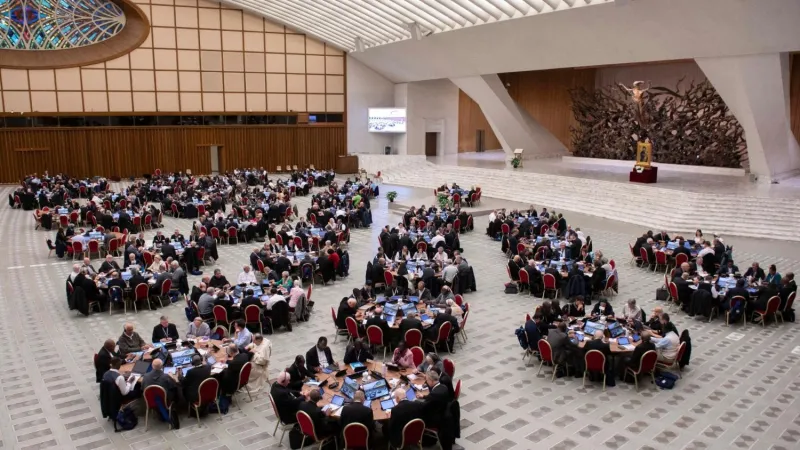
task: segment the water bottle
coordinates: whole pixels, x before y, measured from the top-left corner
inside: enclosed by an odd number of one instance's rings
[[[387,371],[387,368],[385,363],[383,363],[382,366],[382,375],[384,378],[385,379]]]

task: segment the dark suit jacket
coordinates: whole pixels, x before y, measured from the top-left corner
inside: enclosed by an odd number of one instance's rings
[[[102,379],[104,373],[109,370],[110,366],[110,362],[113,357],[123,357],[126,355],[120,355],[115,352],[110,352],[103,347],[97,354],[97,357],[95,361],[96,377],[96,382],[100,383]]]
[[[346,302],[342,302],[337,313],[337,317],[336,324],[338,328],[345,329],[346,327],[346,318],[351,317],[355,318],[356,313],[356,309],[350,307]]]
[[[317,404],[310,401],[302,401],[299,405],[299,410],[308,414],[312,421],[316,432],[318,436],[323,436],[327,434],[329,429],[326,419],[326,415]]]
[[[118,263],[116,261],[112,261],[111,263],[104,261],[101,265],[99,269],[100,272],[106,273],[112,271],[110,270],[115,270],[119,271],[121,270]]]
[[[146,280],[143,276],[139,275],[135,275],[128,282],[131,289],[135,290],[136,286],[137,286],[142,283],[146,285],[148,285]]]
[[[343,362],[346,364],[357,362],[365,363],[369,359],[373,359],[373,355],[371,353],[368,348],[364,347],[359,351],[356,350],[354,346],[349,346],[346,351]]]
[[[757,271],[753,270],[752,266],[745,272],[744,277],[746,278],[749,276],[753,276],[754,279],[758,279],[762,280],[765,279],[765,273],[763,269],[759,267]]]
[[[307,353],[305,357],[306,361],[306,367],[310,373],[315,373],[315,368],[320,366],[320,362],[317,353],[317,348],[315,344]],[[327,359],[328,365],[334,362],[330,348],[326,347],[324,351]]]
[[[423,405],[423,417],[428,428],[432,427],[439,428],[446,409],[452,398],[449,389],[444,384],[440,383],[431,389],[429,395],[424,400]]]
[[[399,325],[399,333],[400,339],[404,339],[406,332],[411,329],[418,329],[422,334],[423,330],[422,322],[418,319],[403,318]]]
[[[163,328],[160,323],[154,327],[152,335],[152,342],[155,343],[160,342],[160,340],[166,338],[170,338],[174,341],[178,340],[180,337],[175,324],[169,323],[167,329],[166,334],[164,328]]]
[[[287,373],[289,373],[291,382],[294,383],[299,381],[301,385],[305,377],[312,377],[313,373],[305,368],[306,367],[295,365],[297,364],[293,364],[287,369]]]
[[[203,381],[211,377],[211,366],[204,364],[203,365],[195,367],[189,370],[183,379],[181,384],[183,391],[184,398],[189,402],[195,402],[198,398],[198,388]]]
[[[295,397],[290,389],[275,382],[272,386],[270,392],[272,396],[281,421],[282,422],[287,424],[296,423],[296,412],[298,411],[300,404],[304,401],[302,397]]]
[[[366,320],[365,330],[371,326],[377,326],[381,329],[383,333],[384,341],[388,340],[389,326],[387,322],[379,317],[373,316]]]
[[[388,436],[391,444],[398,448],[402,440],[402,432],[406,424],[415,419],[423,418],[423,414],[424,404],[421,402],[405,400],[396,405],[393,409],[388,424]]]
[[[460,330],[458,322],[456,318],[450,314],[443,313],[439,313],[434,320],[433,327],[437,332],[441,325],[446,321],[452,323],[451,336],[452,336]]]
[[[178,259],[177,254],[175,249],[170,242],[166,244],[162,245],[160,249],[162,256],[163,260],[166,261],[168,257],[172,257],[174,259]]]
[[[633,368],[638,368],[642,356],[648,351],[656,349],[654,343],[650,342],[644,343],[644,342],[639,345],[635,347],[628,365]]]
[[[556,364],[561,364],[568,361],[570,354],[576,347],[569,339],[566,333],[561,332],[556,329],[549,331],[547,336],[548,342],[552,349],[553,359]]]
[[[341,413],[340,422],[342,430],[348,425],[352,423],[359,423],[365,425],[369,430],[371,435],[373,434],[374,426],[373,414],[372,409],[365,406],[361,403],[354,402],[344,406]]]
[[[221,387],[222,393],[231,394],[235,392],[238,386],[240,372],[245,363],[249,362],[249,355],[245,353],[239,353],[234,358],[234,359],[228,362],[228,366],[222,373]]]
[[[586,342],[584,346],[584,351],[587,352],[591,350],[598,350],[602,352],[606,357],[610,356],[610,344],[606,343],[599,339],[593,339],[593,340]]]

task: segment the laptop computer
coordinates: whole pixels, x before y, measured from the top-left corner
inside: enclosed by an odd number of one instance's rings
[[[620,345],[628,345],[630,344],[630,340],[626,337],[621,337],[617,338],[617,344]]]
[[[411,311],[412,312],[416,313],[417,311],[416,305],[412,303],[408,303],[410,304],[405,304],[400,308],[404,315],[408,315]]]
[[[416,394],[414,389],[412,388],[407,390],[406,391],[406,396],[409,401],[414,401],[416,398]]]
[[[593,336],[596,331],[601,331],[605,329],[605,326],[597,322],[590,321],[586,321],[584,324],[583,331],[588,335]]]
[[[334,395],[331,400],[331,404],[337,406],[343,406],[345,402],[345,398],[339,395]]]
[[[395,406],[395,402],[394,400],[390,398],[391,399],[384,400],[380,402],[381,408],[384,411],[390,410]]]
[[[608,329],[610,333],[612,338],[616,338],[625,334],[625,330],[619,322],[612,322],[608,324]]]
[[[358,383],[354,379],[346,377],[343,381],[342,386],[340,390],[341,394],[348,398],[352,400],[354,397],[355,393],[358,389]]]
[[[390,394],[389,393],[388,386],[385,380],[381,379],[363,386],[364,391],[367,399],[372,400],[380,398]]]
[[[384,364],[388,370],[396,371],[400,371],[400,367],[397,365],[393,363],[387,363],[389,362],[385,363]]]
[[[149,372],[151,365],[151,361],[141,361],[141,360],[136,362],[131,372],[133,374],[143,375]]]

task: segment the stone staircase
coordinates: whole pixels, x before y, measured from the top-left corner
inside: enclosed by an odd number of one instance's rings
[[[557,211],[566,210],[641,225],[645,228],[676,231],[693,235],[696,229],[702,229],[705,233],[800,241],[800,200],[789,198],[768,198],[689,192],[650,186],[553,175],[452,166],[433,165],[422,158],[384,169],[382,175],[384,183],[430,188],[454,182],[462,186],[480,186],[485,196],[535,205]]]

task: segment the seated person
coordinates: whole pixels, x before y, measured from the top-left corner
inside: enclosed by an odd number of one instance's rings
[[[308,395],[307,399],[299,404],[298,410],[306,413],[311,419],[313,423],[316,435],[320,437],[338,433],[338,425],[327,419],[333,413],[333,409],[327,409],[324,413],[318,405],[321,399],[320,390],[312,390]]]
[[[288,424],[296,423],[296,414],[300,405],[305,399],[299,392],[293,391],[290,387],[291,376],[286,371],[279,373],[275,383],[273,383],[270,391],[281,423]]]
[[[211,377],[212,366],[204,363],[203,357],[198,354],[194,354],[191,361],[192,368],[187,371],[185,376],[182,371],[178,371],[179,377],[181,381],[181,386],[184,399],[190,404],[196,402],[199,397],[199,387],[202,382]]]
[[[592,310],[591,315],[595,318],[602,316],[609,318],[614,318],[614,313],[613,309],[607,299],[601,298]]]
[[[123,403],[137,398],[141,396],[142,392],[134,381],[135,379],[131,376],[125,376],[119,372],[122,364],[121,359],[115,357],[110,360],[110,368],[104,373],[102,381],[104,383],[114,384],[118,390],[120,396]]]
[[[174,379],[163,372],[163,361],[157,357],[151,364],[151,370],[144,375],[142,379],[142,388],[143,390],[152,385],[160,386],[167,392],[167,402],[170,403],[177,397],[178,386]]]
[[[163,343],[176,341],[180,339],[176,325],[169,322],[168,316],[160,316],[160,323],[154,327],[152,335],[152,342],[155,343],[161,342]]]
[[[305,359],[306,361],[306,367],[310,372],[315,373],[331,365],[337,365],[336,361],[334,360],[330,349],[327,345],[327,338],[323,336],[318,339],[317,344],[307,351]]]
[[[118,339],[117,344],[119,348],[119,353],[122,355],[126,355],[132,353],[137,352],[151,348],[151,345],[146,343],[134,329],[133,323],[126,323],[124,326],[122,335]]]
[[[640,362],[642,357],[647,351],[656,350],[655,346],[651,339],[652,333],[649,331],[643,331],[641,334],[641,343],[635,347],[633,352],[629,356],[621,355],[617,367],[617,371],[620,376],[624,376],[625,370],[626,368],[630,368],[634,370],[638,370],[640,366]]]
[[[759,262],[753,262],[752,266],[744,273],[744,278],[748,278],[752,277],[752,281],[765,280],[766,276],[763,270],[759,266]]]
[[[661,329],[661,314],[663,314],[663,308],[660,306],[656,306],[653,310],[651,315],[648,319],[646,326],[656,333],[660,333]]]
[[[662,333],[660,334],[652,333],[652,340],[658,353],[658,360],[665,363],[670,364],[677,358],[678,348],[680,343],[677,328],[670,321],[668,313],[662,313],[660,318]]]
[[[364,344],[364,340],[359,338],[354,340],[353,344],[347,348],[343,361],[346,364],[350,364],[356,362],[365,363],[369,360],[373,359],[373,356],[369,350]]]
[[[398,366],[402,369],[412,369],[415,367],[413,359],[413,354],[409,348],[406,345],[405,341],[401,340],[394,351],[392,359],[392,362]]]
[[[312,378],[314,375],[306,369],[305,358],[301,355],[296,355],[294,362],[286,371],[290,376],[290,382],[289,387],[294,390],[300,390],[307,379]]]
[[[623,318],[627,321],[642,321],[642,311],[636,304],[636,299],[629,299],[626,304],[623,308],[621,318]]]
[[[208,284],[211,287],[218,288],[222,288],[229,287],[230,284],[224,275],[223,276],[220,269],[215,269],[214,274],[211,278]]]
[[[342,409],[340,416],[340,425],[343,430],[351,423],[359,423],[365,426],[369,431],[371,437],[374,433],[375,425],[372,409],[364,405],[364,402],[366,398],[364,391],[359,390],[354,393],[353,402],[347,403]]]
[[[406,425],[413,420],[423,418],[424,406],[423,402],[408,401],[406,397],[406,391],[402,389],[395,389],[392,394],[396,404],[392,410],[387,426],[389,429],[384,431],[393,447],[399,448],[403,439],[403,430]]]
[[[249,265],[245,265],[243,268],[243,272],[240,273],[237,279],[237,285],[254,285],[258,283],[256,279],[255,274],[251,269]]]
[[[562,309],[562,316],[566,317],[575,318],[582,318],[586,316],[585,305],[583,296],[576,296],[573,303],[564,305]]]
[[[209,325],[205,322],[204,322],[202,318],[198,316],[190,323],[186,335],[186,339],[209,337],[211,333]]]

